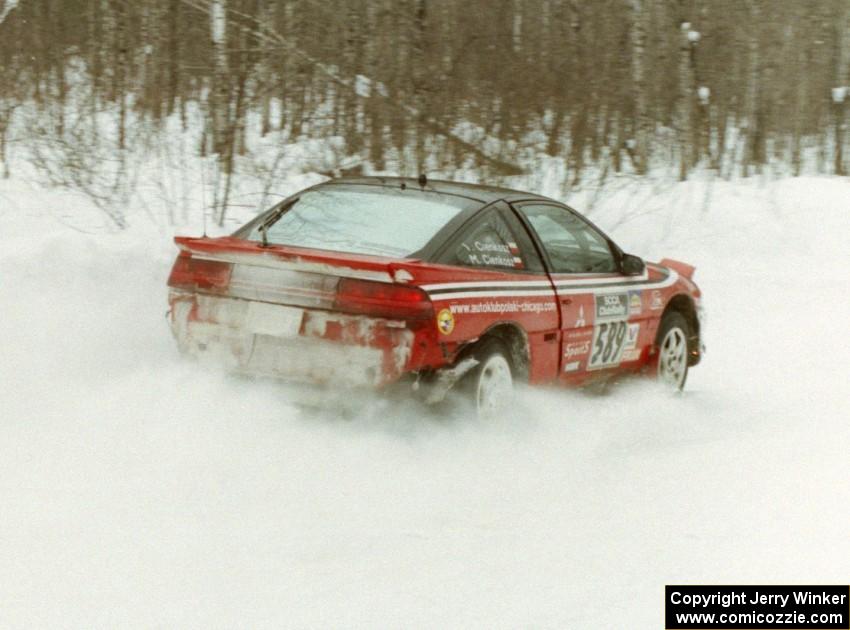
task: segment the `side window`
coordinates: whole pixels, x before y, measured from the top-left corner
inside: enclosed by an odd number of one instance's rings
[[[542,267],[537,260],[521,250],[514,232],[496,209],[488,211],[472,225],[466,228],[460,236],[453,240],[438,262],[451,265],[468,266],[498,270],[540,271]]]
[[[592,272],[605,273],[618,271],[617,264],[606,239],[596,230],[577,215],[562,207],[551,205],[533,203],[520,205],[518,209],[525,217],[539,238],[555,272],[560,273],[585,273]]]

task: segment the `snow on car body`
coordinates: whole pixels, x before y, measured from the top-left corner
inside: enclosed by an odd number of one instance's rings
[[[573,385],[649,367],[677,387],[683,386],[688,366],[697,364],[701,356],[699,290],[692,281],[693,267],[670,259],[651,265],[621,251],[607,236],[573,210],[551,199],[518,191],[459,183],[364,177],[333,180],[300,192],[263,213],[228,238],[175,238],[180,251],[169,279],[170,322],[181,349],[192,354],[216,354],[237,370],[310,382],[378,387],[409,382],[438,400],[455,382],[485,378],[489,366],[495,379]]]

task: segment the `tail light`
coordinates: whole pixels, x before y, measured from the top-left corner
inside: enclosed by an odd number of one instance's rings
[[[338,283],[334,306],[334,310],[357,314],[364,314],[376,317],[414,320],[433,318],[433,306],[427,294],[419,288],[389,283],[344,278]]]
[[[226,262],[204,259],[193,258],[190,253],[184,251],[179,254],[174,264],[168,280],[168,285],[174,288],[188,290],[202,290],[215,292],[226,290],[229,284],[232,269],[232,265]]]

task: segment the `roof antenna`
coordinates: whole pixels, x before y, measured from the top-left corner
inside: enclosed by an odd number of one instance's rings
[[[420,174],[418,179],[418,183],[421,188],[424,188],[427,184],[427,179],[426,175],[423,173],[421,174]]]

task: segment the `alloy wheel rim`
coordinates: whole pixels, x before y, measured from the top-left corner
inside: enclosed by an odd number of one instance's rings
[[[658,371],[658,375],[662,381],[678,389],[683,385],[687,367],[687,343],[683,331],[679,328],[672,328],[665,336],[661,344]]]
[[[510,397],[513,388],[511,372],[507,361],[502,357],[497,355],[490,358],[482,369],[478,384],[477,398],[478,414],[485,416],[492,416],[506,405]]]

